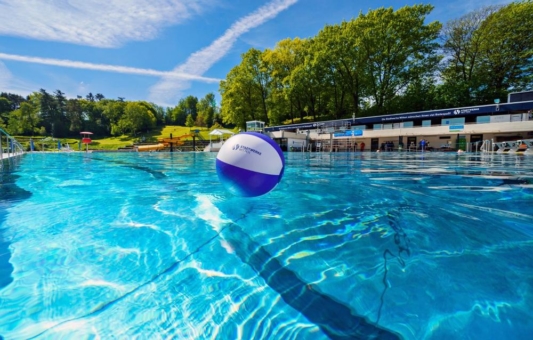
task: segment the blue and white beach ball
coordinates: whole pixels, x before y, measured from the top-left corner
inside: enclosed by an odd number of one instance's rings
[[[227,187],[229,191],[238,196],[251,197],[259,196],[270,192],[280,181],[283,175],[285,163],[283,154],[279,146],[270,138],[260,133],[252,132],[245,132],[233,136],[224,143],[217,155],[216,164],[216,168],[218,176],[223,185]]]

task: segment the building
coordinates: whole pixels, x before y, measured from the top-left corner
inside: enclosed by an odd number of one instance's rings
[[[533,91],[509,94],[507,103],[500,103],[496,99],[494,104],[466,107],[355,118],[267,127],[263,130],[279,144],[284,151],[348,151],[359,150],[363,142],[365,146],[365,151],[373,151],[384,148],[408,150],[419,150],[423,139],[432,150],[459,150],[476,151],[485,140],[491,143],[524,139],[533,139]]]

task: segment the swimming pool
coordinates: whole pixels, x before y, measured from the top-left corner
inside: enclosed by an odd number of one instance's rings
[[[0,335],[5,339],[166,338],[189,339],[313,339],[373,338],[384,339],[519,339],[533,333],[533,157],[504,155],[457,155],[449,153],[287,153],[284,179],[272,193],[256,198],[236,198],[227,193],[216,178],[214,153],[37,153],[25,155],[14,173],[2,174],[0,220]]]

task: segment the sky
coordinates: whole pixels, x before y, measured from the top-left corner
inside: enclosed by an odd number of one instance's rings
[[[121,0],[0,0],[0,92],[14,93],[25,96],[42,88],[51,93],[59,89],[69,98],[99,93],[110,99],[123,98],[130,101],[144,100],[166,107],[176,106],[180,99],[192,95],[200,99],[212,92],[220,103],[219,84],[231,69],[240,63],[242,54],[252,48],[263,50],[274,48],[279,41],[288,38],[306,38],[315,36],[325,25],[333,25],[356,18],[358,14],[382,7],[398,9],[405,6],[423,3],[419,0],[359,1],[355,0]],[[444,23],[484,6],[511,3],[505,0],[426,0],[435,7],[426,22],[438,21]]]

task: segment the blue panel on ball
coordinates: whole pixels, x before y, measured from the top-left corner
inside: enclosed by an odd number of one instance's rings
[[[281,175],[273,175],[263,174],[237,167],[223,162],[217,159],[216,164],[218,178],[229,191],[238,196],[251,197],[259,196],[267,193],[273,189],[279,182],[281,178]]]

